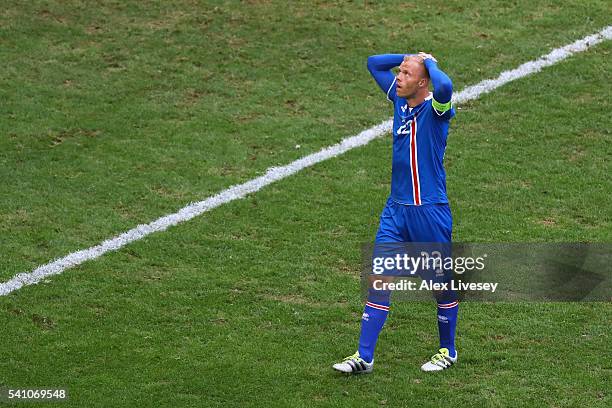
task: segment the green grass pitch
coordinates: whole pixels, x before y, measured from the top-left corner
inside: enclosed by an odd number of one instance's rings
[[[364,67],[368,54],[427,50],[437,57],[457,91],[608,26],[611,6],[605,1],[452,1],[408,2],[322,1],[286,2],[264,1],[4,1],[0,9],[0,275],[2,282],[56,258],[84,248],[259,175],[269,167],[285,164],[388,119],[392,110]],[[372,240],[390,185],[391,138],[382,138],[196,218],[0,299],[0,388],[67,387],[71,398],[60,407],[347,407],[351,406],[602,407],[610,405],[611,373],[609,345],[612,308],[609,303],[462,303],[458,331],[459,364],[440,375],[424,375],[418,369],[437,344],[435,312],[432,303],[395,303],[379,342],[373,375],[347,378],[331,371],[332,362],[355,351],[362,308],[359,289],[360,244]],[[612,242],[610,79],[611,42],[607,42],[461,106],[451,128],[446,156],[449,196],[454,215],[454,239],[461,242]]]

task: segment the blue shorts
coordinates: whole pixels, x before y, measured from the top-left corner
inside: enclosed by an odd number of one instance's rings
[[[417,206],[399,204],[389,198],[381,215],[379,228],[375,238],[375,243],[407,242],[429,242],[450,243],[452,232],[452,217],[449,204],[428,204]]]
[[[451,255],[452,217],[449,204],[428,204],[417,206],[400,204],[389,198],[380,218],[380,224],[376,237],[373,257],[392,257],[398,254],[407,254],[418,258],[424,251],[432,255],[436,253],[443,259]],[[420,268],[417,273],[421,279],[433,282],[449,282],[452,278],[452,270],[444,268],[439,270],[435,268],[424,269]],[[434,293],[438,303],[447,303],[457,300],[455,291],[451,290]],[[391,271],[387,275],[405,276],[405,272]],[[420,243],[415,245],[394,243]],[[380,292],[379,296],[388,296],[388,294]]]

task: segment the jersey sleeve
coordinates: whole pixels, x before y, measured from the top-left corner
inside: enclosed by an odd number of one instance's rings
[[[426,59],[424,62],[429,74],[433,88],[433,92],[432,107],[437,118],[449,120],[454,116],[455,112],[452,105],[452,81],[443,71],[439,69],[436,62],[431,59]]]
[[[368,57],[367,64],[367,68],[378,85],[390,101],[394,100],[396,96],[395,81],[396,80],[395,75],[391,70],[391,69],[400,65],[404,58],[405,54],[384,54],[382,55],[376,55]]]

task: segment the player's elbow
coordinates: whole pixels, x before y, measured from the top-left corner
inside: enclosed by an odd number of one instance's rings
[[[372,73],[383,70],[384,61],[385,61],[384,57],[386,57],[383,55],[372,55],[367,58],[367,66],[368,70]]]
[[[367,68],[371,73],[375,70],[376,64],[376,56],[369,56],[367,59]]]

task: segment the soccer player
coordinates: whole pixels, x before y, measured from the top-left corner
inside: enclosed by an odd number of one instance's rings
[[[456,113],[451,104],[452,83],[449,77],[437,67],[437,61],[432,55],[421,52],[415,55],[394,54],[370,56],[366,65],[378,85],[394,105],[392,175],[390,196],[381,214],[379,227],[375,240],[375,244],[412,242],[451,243],[452,217],[446,193],[446,178],[443,161],[450,120]],[[341,362],[333,365],[333,369],[346,373],[370,373],[373,369],[374,351],[379,334],[383,327],[390,307],[390,292],[375,293],[370,289],[362,318],[358,351]],[[427,362],[420,367],[424,371],[440,371],[448,368],[456,362],[455,335],[458,307],[456,293],[447,290],[444,296],[436,295],[439,336],[439,351]],[[399,66],[398,74],[394,75],[391,69]],[[429,89],[430,82],[433,88],[433,95]]]

